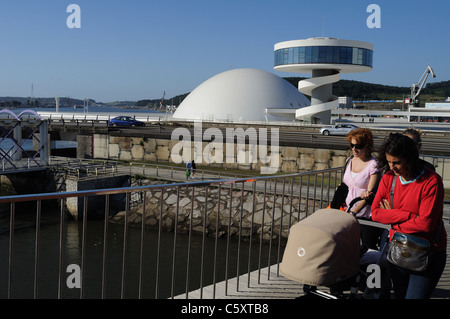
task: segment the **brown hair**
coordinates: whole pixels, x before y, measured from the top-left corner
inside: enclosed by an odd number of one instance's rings
[[[353,138],[354,139],[356,140],[358,144],[363,144],[367,146],[367,151],[370,156],[373,150],[373,136],[371,131],[367,128],[359,128],[351,131],[347,136],[347,140],[350,144]]]
[[[419,156],[418,150],[413,140],[407,136],[399,133],[390,133],[378,150],[377,167],[382,170],[388,171],[390,168],[386,158],[386,154],[404,159],[406,161],[407,171],[407,176],[413,178],[419,175],[423,168],[423,162],[420,161]]]
[[[421,134],[422,134],[421,130],[417,130],[412,128],[409,128],[402,132],[403,135],[412,136],[412,138],[416,145],[419,146],[422,144],[421,138]]]

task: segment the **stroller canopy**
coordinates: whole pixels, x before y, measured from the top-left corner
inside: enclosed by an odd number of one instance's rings
[[[301,283],[316,286],[320,285],[329,286],[356,275],[359,269],[360,251],[360,227],[358,222],[355,217],[348,213],[337,209],[321,209],[291,227],[290,232],[280,268],[281,274],[290,279]]]

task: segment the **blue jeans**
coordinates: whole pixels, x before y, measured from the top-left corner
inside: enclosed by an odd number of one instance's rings
[[[426,270],[422,272],[416,272],[390,264],[390,273],[393,285],[395,298],[398,299],[429,299],[433,291],[437,285],[445,267],[447,255],[445,251],[441,251],[437,252],[434,252],[430,259]]]

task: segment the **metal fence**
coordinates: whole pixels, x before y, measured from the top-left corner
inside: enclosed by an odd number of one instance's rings
[[[183,293],[189,299],[189,291],[238,277],[242,274],[267,267],[278,267],[288,231],[293,223],[320,208],[326,207],[332,198],[333,192],[341,178],[342,168],[319,171],[279,176],[230,179],[161,185],[147,185],[124,188],[0,197],[2,229],[0,236],[0,297],[5,298],[64,298],[172,298]],[[90,210],[87,204],[89,197],[104,197],[104,219],[100,221],[89,219]],[[70,197],[84,201],[82,219],[78,221],[69,220],[66,210],[66,202]],[[112,211],[111,197],[118,194],[124,195],[124,211],[117,213]],[[24,215],[29,223],[27,227],[20,227]],[[112,293],[110,286],[120,286],[120,292]],[[56,205],[54,219],[49,220],[49,213]],[[72,226],[80,230],[76,232],[74,245]],[[76,246],[76,252],[68,251],[68,246]],[[139,205],[131,205],[131,201],[139,201]],[[216,298],[214,294],[205,298]]]
[[[342,166],[335,169],[267,177],[245,177],[171,184],[143,185],[134,187],[0,197],[0,298],[173,298],[182,295],[189,299],[189,292],[235,278],[247,273],[248,280],[255,269],[260,277],[262,268],[279,267],[289,228],[299,220],[328,205],[342,177]],[[81,219],[76,221],[69,219],[66,207],[67,201],[74,198],[83,201]],[[92,196],[104,201],[101,220],[92,220],[88,201]],[[117,195],[122,195],[121,209],[117,209]],[[205,298],[216,298],[216,289],[211,295],[201,296]],[[226,284],[224,294],[228,293]]]

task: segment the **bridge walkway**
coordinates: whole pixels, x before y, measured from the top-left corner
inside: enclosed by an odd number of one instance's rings
[[[176,296],[175,299],[266,299],[294,299],[303,295],[303,284],[295,282],[279,274],[277,264],[272,266],[244,274],[238,277],[229,279],[206,287]],[[450,299],[450,245],[447,246],[447,260],[446,267],[434,292],[431,299]],[[445,227],[448,235],[448,243],[450,238],[450,224],[445,223]],[[329,292],[328,288],[324,287],[317,287],[324,292]]]

